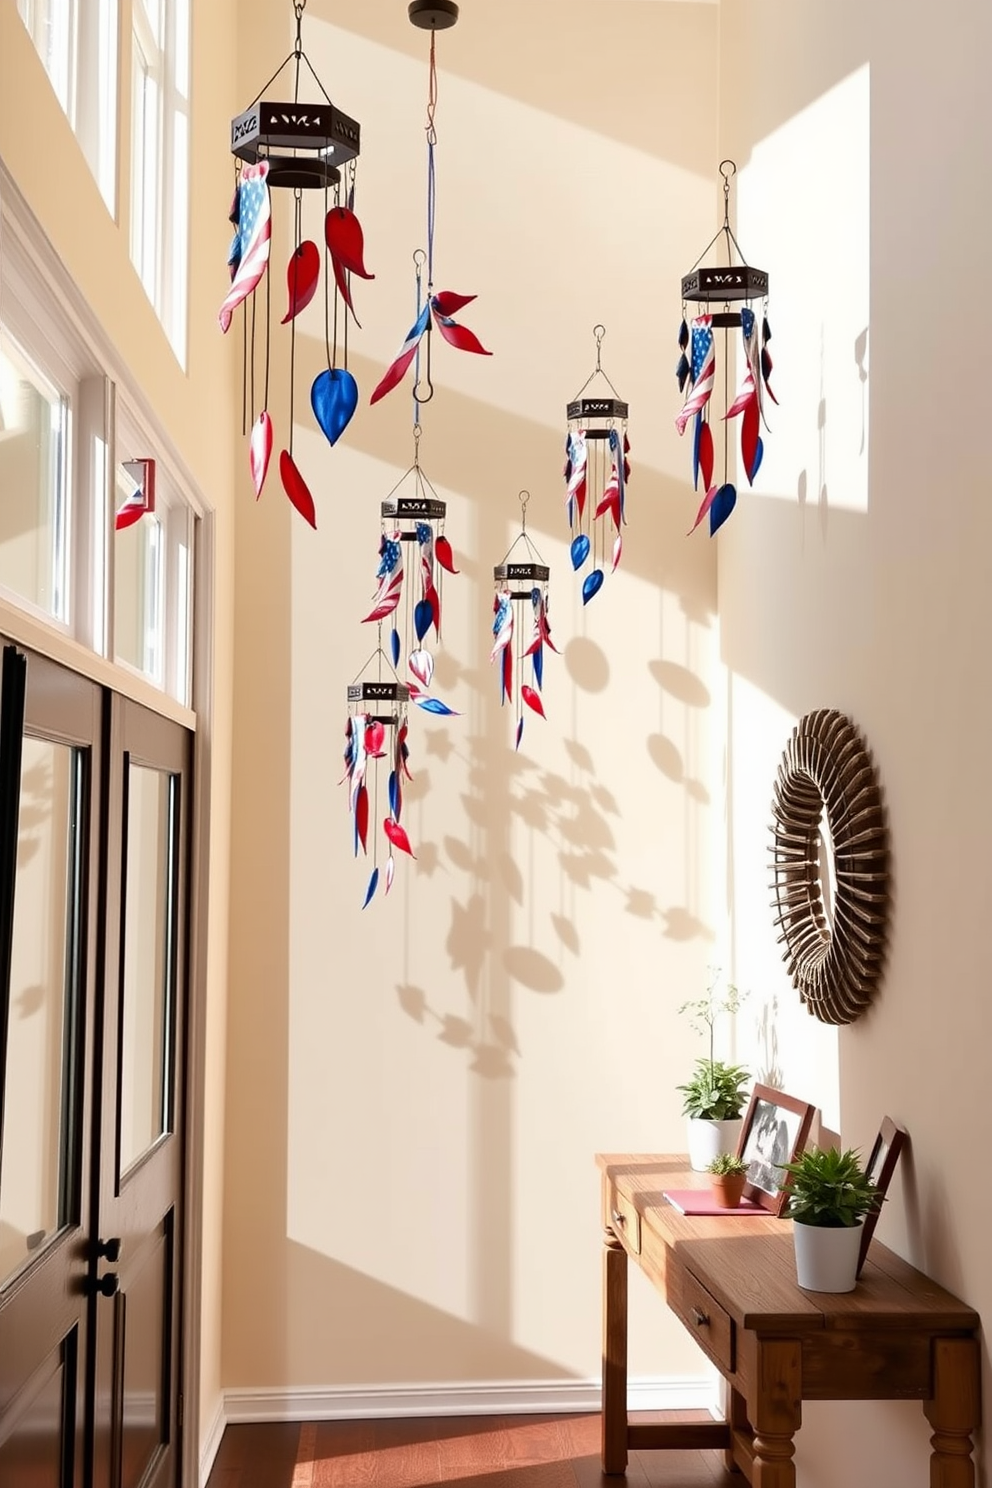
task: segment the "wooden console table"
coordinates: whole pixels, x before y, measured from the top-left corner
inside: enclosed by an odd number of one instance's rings
[[[623,1474],[630,1448],[724,1448],[728,1467],[740,1469],[755,1488],[795,1488],[794,1435],[801,1423],[801,1401],[918,1398],[932,1427],[930,1488],[975,1488],[971,1435],[980,1420],[979,1315],[885,1247],[874,1241],[856,1290],[847,1294],[808,1293],[797,1288],[790,1221],[763,1217],[685,1217],[663,1199],[663,1190],[701,1186],[702,1176],[689,1172],[685,1157],[599,1155],[605,1224],[602,1461],[605,1474]],[[636,1261],[716,1366],[730,1387],[728,1419],[722,1423],[647,1425],[627,1423],[627,1257]]]

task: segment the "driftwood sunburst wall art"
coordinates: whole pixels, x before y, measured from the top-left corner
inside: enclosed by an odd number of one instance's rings
[[[819,710],[805,715],[794,729],[779,766],[772,804],[774,910],[789,974],[808,1010],[826,1024],[850,1024],[867,1010],[883,969],[888,917],[888,833],[876,772],[864,742],[853,722],[836,710]],[[825,822],[833,881],[826,895],[821,880],[821,824]]]

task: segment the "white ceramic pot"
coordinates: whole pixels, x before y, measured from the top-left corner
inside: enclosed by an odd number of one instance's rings
[[[803,1289],[822,1292],[838,1293],[854,1291],[862,1232],[862,1224],[849,1227],[829,1228],[794,1222],[793,1228],[798,1284]]]
[[[736,1154],[743,1122],[742,1118],[720,1121],[710,1119],[688,1118],[688,1152],[692,1171],[704,1172],[713,1158],[724,1153]]]

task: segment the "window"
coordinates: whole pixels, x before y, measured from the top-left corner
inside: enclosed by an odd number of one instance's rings
[[[118,0],[18,0],[18,11],[34,43],[58,99],[69,120],[111,213],[116,210],[118,19]]]
[[[130,236],[132,260],[180,362],[185,365],[186,338],[189,150],[189,0],[133,0],[131,205]]]
[[[68,483],[70,427],[70,400],[31,360],[14,339],[0,325],[0,493],[0,586],[50,617],[64,623],[68,617],[67,566],[68,538]]]
[[[182,703],[189,705],[191,684],[190,659],[193,582],[194,517],[191,509],[160,463],[156,461],[153,482],[153,506],[132,523],[114,532],[114,658],[140,673]],[[133,453],[148,449],[129,410],[119,408],[115,506],[118,512],[133,499],[135,488]]]

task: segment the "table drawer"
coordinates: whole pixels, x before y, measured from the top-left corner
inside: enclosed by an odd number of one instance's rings
[[[606,1220],[631,1254],[639,1256],[641,1249],[641,1225],[640,1216],[630,1199],[619,1193],[611,1183],[609,1190]]]
[[[692,1273],[680,1265],[670,1264],[666,1280],[666,1298],[668,1303],[713,1362],[725,1373],[733,1373],[735,1369],[735,1330],[733,1320]]]

